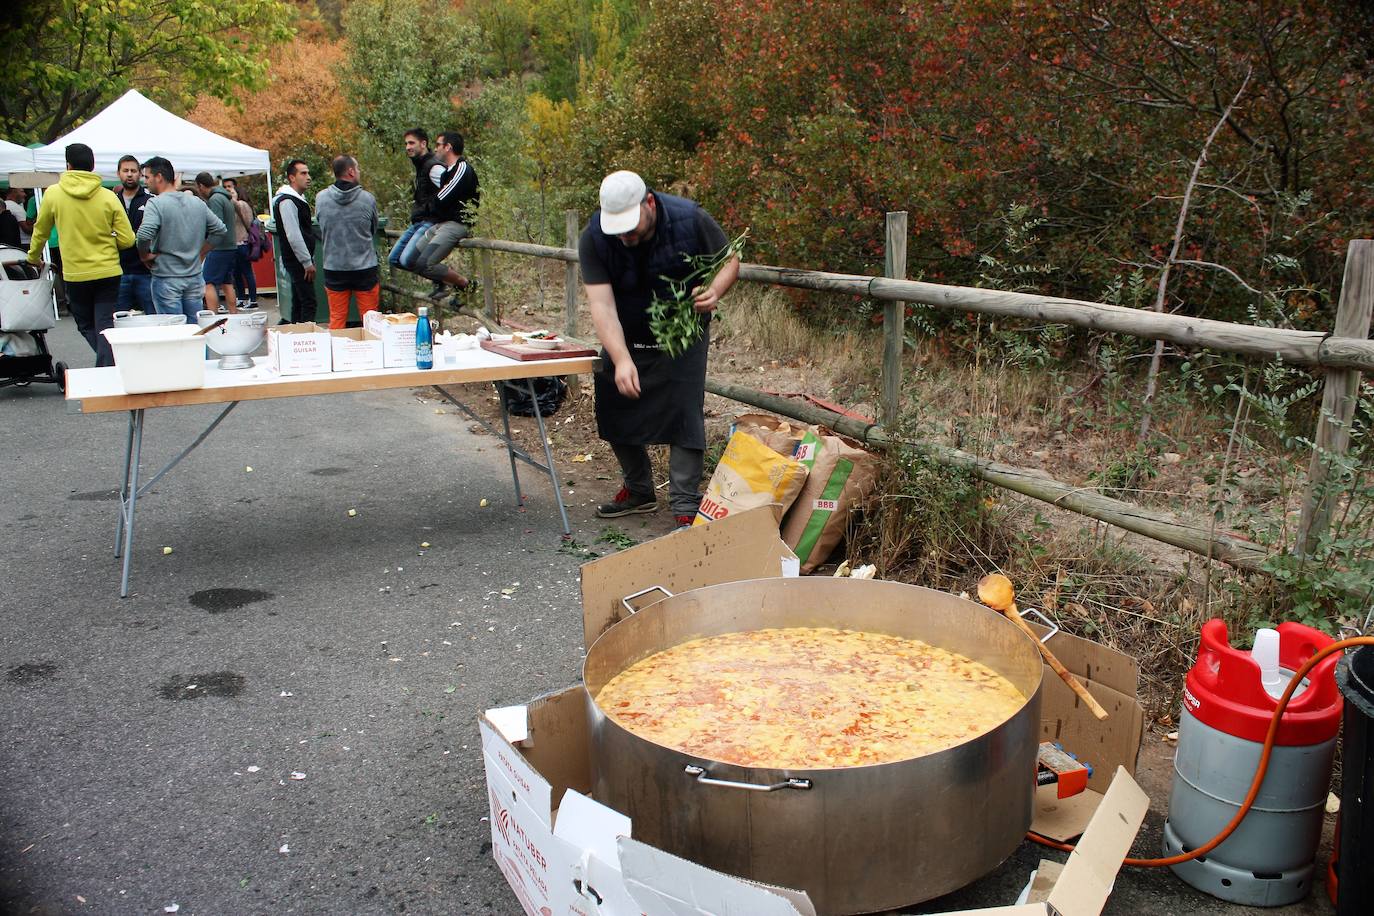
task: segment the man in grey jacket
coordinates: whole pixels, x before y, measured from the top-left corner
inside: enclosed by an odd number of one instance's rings
[[[203,269],[204,287],[204,309],[221,313],[237,313],[236,300],[233,290],[233,273],[237,258],[237,248],[235,235],[232,231],[216,242],[206,256]],[[237,220],[236,208],[228,193],[209,172],[200,172],[195,179],[194,190],[216,217],[225,225],[232,228]]]
[[[207,252],[227,234],[232,238],[229,228],[196,195],[177,193],[176,176],[171,163],[165,157],[154,157],[144,162],[143,169],[150,191],[156,196],[147,203],[136,240],[140,255],[152,274],[151,290],[154,306],[159,314],[184,314],[190,323],[196,323],[196,313],[204,307],[204,283],[202,277],[202,262]]]
[[[374,242],[378,227],[376,197],[360,187],[360,172],[356,158],[341,154],[331,162],[336,182],[318,193],[316,200],[316,215],[323,240],[324,281],[329,307],[329,327],[334,330],[346,327],[350,296],[357,295],[359,317],[379,307],[378,259]]]

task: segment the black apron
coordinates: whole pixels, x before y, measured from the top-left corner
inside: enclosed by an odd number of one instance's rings
[[[658,348],[648,327],[647,308],[656,294],[666,299],[670,294],[665,276],[681,280],[692,270],[682,255],[709,254],[701,249],[695,220],[696,206],[688,200],[656,192],[658,220],[654,238],[642,245],[642,252],[626,247],[617,239],[603,236],[596,241],[610,272],[616,307],[632,359],[638,371],[641,395],[637,400],[623,397],[615,385],[614,366],[603,348],[601,368],[594,375],[595,405],[599,438],[616,445],[670,444],[704,451],[706,444],[704,421],[705,380],[709,342],[709,315],[702,317],[702,337],[680,357],[670,358]]]
[[[701,339],[679,358],[670,358],[659,349],[630,346],[631,357],[638,371],[641,393],[637,400],[622,396],[615,383],[613,364],[603,349],[601,366],[594,375],[595,407],[599,437],[612,444],[631,445],[666,444],[702,450],[706,447],[704,420],[704,385],[709,345],[709,331],[704,329]]]

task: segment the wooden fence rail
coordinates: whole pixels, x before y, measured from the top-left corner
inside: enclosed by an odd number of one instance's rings
[[[1359,394],[1361,371],[1374,371],[1374,343],[1368,337],[1374,302],[1374,241],[1355,240],[1350,243],[1342,295],[1333,333],[1245,325],[1042,295],[942,285],[903,279],[905,256],[904,214],[888,214],[886,278],[752,264],[741,265],[741,280],[867,298],[885,302],[882,419],[889,424],[900,412],[901,303],[1073,326],[1284,362],[1327,370],[1327,381],[1297,545],[1304,552],[1315,549],[1341,493],[1328,480],[1329,467],[1348,449],[1350,420]],[[984,480],[1113,525],[1245,569],[1259,571],[1269,555],[1257,545],[1077,487],[941,446],[929,444],[922,447],[938,462],[965,468]],[[568,330],[575,328],[574,296],[577,215],[571,210],[565,216],[567,248],[484,238],[463,239],[459,246],[480,251],[486,311],[492,314],[494,299],[491,251],[568,262],[565,274]],[[788,402],[760,403],[764,393],[708,379],[708,391],[804,420],[815,409]],[[837,414],[826,417],[826,424],[882,448],[888,442],[882,427],[849,428],[855,422]]]
[[[1033,294],[934,284],[916,281],[751,264],[742,265],[740,276],[742,280],[794,288],[866,297],[885,302],[910,302],[945,309],[1035,320],[1170,342],[1192,348],[1203,348],[1271,359],[1278,358],[1295,365],[1374,371],[1374,341],[1319,332],[1255,326],[1141,310],[1107,304]],[[576,262],[574,249],[470,237],[459,242],[461,247]]]
[[[1203,525],[1153,511],[1102,495],[1098,491],[1058,481],[1038,472],[976,456],[955,448],[924,442],[909,445],[937,463],[969,472],[973,476],[1001,487],[1150,538],[1252,572],[1268,573],[1263,564],[1271,555],[1262,546]],[[805,422],[822,425],[884,451],[902,443],[894,441],[883,426],[860,421],[823,408],[743,386],[707,380],[707,391]]]

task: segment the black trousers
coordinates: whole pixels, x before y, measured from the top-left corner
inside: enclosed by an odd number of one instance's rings
[[[669,463],[669,503],[674,516],[695,515],[701,502],[700,484],[704,471],[704,450],[694,449],[671,445]],[[625,486],[635,498],[652,499],[655,495],[651,459],[645,446],[610,443],[611,447],[621,467]]]
[[[303,269],[288,260],[284,265],[291,282],[291,308],[290,323],[312,322],[316,321],[318,305],[313,281],[306,281]]]
[[[113,315],[117,307],[122,275],[86,281],[66,281],[68,309],[74,320],[79,331],[97,355],[96,367],[105,367],[115,365],[109,343],[99,332],[113,327]]]

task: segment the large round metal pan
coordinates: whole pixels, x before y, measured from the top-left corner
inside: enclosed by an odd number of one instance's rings
[[[591,646],[582,671],[591,711],[594,796],[631,817],[635,838],[719,871],[806,891],[821,914],[846,914],[882,911],[930,899],[969,883],[999,865],[1021,841],[1032,819],[1042,665],[1036,646],[1010,622],[982,605],[933,590],[891,582],[827,578],[780,578],[734,582],[685,592],[653,604],[612,626]],[[902,761],[860,767],[796,770],[745,767],[685,754],[635,735],[604,714],[593,698],[612,677],[645,657],[696,638],[773,627],[836,627],[914,638],[980,661],[1010,680],[1028,700],[1004,723],[954,748]]]

